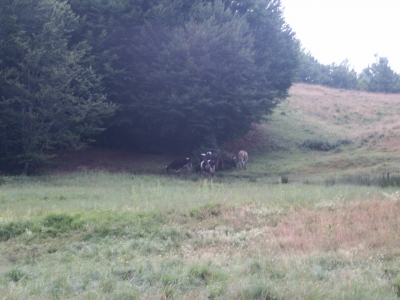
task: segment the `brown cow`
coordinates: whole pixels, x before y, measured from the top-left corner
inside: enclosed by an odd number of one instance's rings
[[[236,157],[236,163],[240,163],[238,164],[242,167],[241,168],[246,170],[246,167],[248,159],[248,153],[244,150],[240,150],[242,151],[239,151]]]

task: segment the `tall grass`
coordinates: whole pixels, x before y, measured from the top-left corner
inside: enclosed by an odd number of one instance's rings
[[[362,186],[339,185],[331,186],[293,183],[285,184],[267,184],[263,181],[251,182],[241,179],[217,182],[206,179],[194,180],[190,177],[184,178],[83,172],[62,176],[57,175],[27,178],[5,178],[0,188],[0,287],[1,298],[38,299],[70,298],[79,299],[97,298],[110,299],[157,299],[164,298],[193,299],[270,299],[317,298],[336,299],[341,298],[396,299],[399,273],[400,241],[398,237],[400,208],[397,189]]]

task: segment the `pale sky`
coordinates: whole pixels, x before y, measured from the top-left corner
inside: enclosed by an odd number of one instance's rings
[[[375,62],[374,54],[388,59],[389,65],[396,73],[400,74],[400,0],[281,0],[286,22],[290,25],[303,47],[308,51],[322,64],[340,63],[347,58],[358,74],[365,68]]]

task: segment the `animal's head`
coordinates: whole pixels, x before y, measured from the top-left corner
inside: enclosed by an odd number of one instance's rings
[[[169,170],[169,166],[167,164],[166,168],[166,172],[170,171]]]

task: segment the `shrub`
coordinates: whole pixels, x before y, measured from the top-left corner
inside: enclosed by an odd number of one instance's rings
[[[0,225],[0,241],[5,241],[9,240],[9,239],[20,235],[24,233],[25,233],[26,229],[32,227],[32,224],[29,222],[11,222],[9,223],[4,225]]]
[[[77,220],[76,220],[78,216],[73,217],[67,214],[57,214],[53,213],[48,215],[44,218],[43,226],[51,228],[54,229],[59,232],[66,232],[71,230],[75,230],[79,229],[83,227],[83,221]]]

